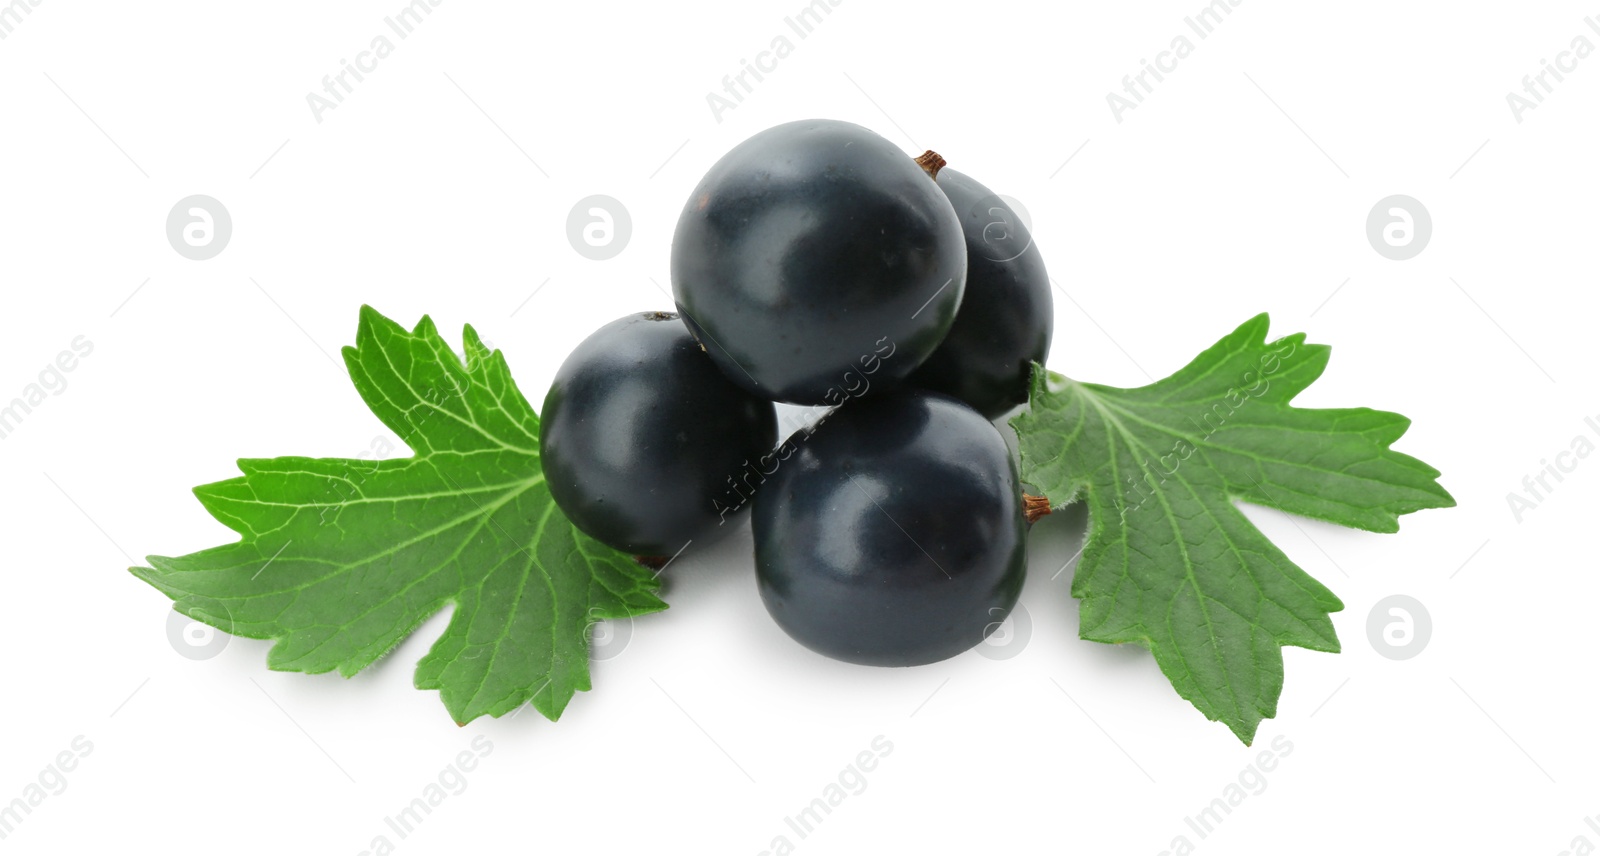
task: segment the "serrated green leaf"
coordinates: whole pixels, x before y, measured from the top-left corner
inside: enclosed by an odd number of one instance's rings
[[[211,514],[242,536],[240,541],[175,558],[153,556],[131,572],[174,599],[176,610],[234,635],[275,640],[267,661],[274,670],[353,675],[377,660],[448,604],[456,607],[447,628],[416,669],[416,687],[437,690],[457,723],[507,713],[530,701],[546,717],[556,720],[576,691],[590,689],[588,633],[595,620],[625,618],[662,609],[656,576],[628,557],[583,535],[564,518],[544,484],[538,449],[539,419],[515,385],[501,353],[487,349],[470,326],[464,330],[465,362],[452,351],[426,316],[410,333],[369,307],[362,307],[356,345],[342,352],[356,389],[374,414],[413,450],[414,457],[378,461],[292,457],[239,460],[243,476],[199,487],[194,492]]]
[[[1321,375],[1330,356],[1327,346],[1306,344],[1301,333],[1267,343],[1268,316],[1263,313],[1242,325],[1170,377],[1133,390],[1075,382],[1036,366],[1029,410],[1011,421],[1019,436],[1023,480],[1041,490],[1056,508],[1082,497],[1089,507],[1090,529],[1070,590],[1081,601],[1080,636],[1100,643],[1137,643],[1149,648],[1177,691],[1211,720],[1220,720],[1249,745],[1261,719],[1274,716],[1283,681],[1282,646],[1336,652],[1340,648],[1329,614],[1343,608],[1337,597],[1288,559],[1233,505],[1237,499],[1376,533],[1395,532],[1401,513],[1455,505],[1431,466],[1388,448],[1410,425],[1405,416],[1368,409],[1306,409],[1289,406],[1292,399]]]

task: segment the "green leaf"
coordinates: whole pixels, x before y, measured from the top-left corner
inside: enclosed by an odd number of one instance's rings
[[[560,513],[543,481],[538,445],[539,419],[515,385],[501,352],[487,350],[471,327],[466,327],[464,365],[425,316],[411,333],[369,307],[362,308],[355,347],[342,350],[354,386],[373,413],[414,451],[413,457],[380,461],[294,457],[239,460],[243,476],[199,487],[194,492],[209,513],[242,536],[240,541],[175,558],[153,556],[131,572],[174,599],[177,611],[235,635],[276,641],[267,659],[274,670],[353,675],[376,661],[448,604],[456,607],[447,628],[416,669],[416,687],[437,690],[457,723],[511,712],[526,702],[555,720],[576,691],[590,689],[588,633],[595,620],[624,618],[664,609],[655,575],[628,557],[583,535]]]
[[[1035,366],[1030,410],[1011,420],[1019,436],[1023,480],[1041,490],[1057,508],[1083,497],[1091,522],[1071,591],[1081,601],[1080,636],[1094,642],[1139,644],[1149,648],[1177,691],[1211,720],[1220,720],[1249,745],[1261,719],[1274,716],[1283,681],[1282,646],[1335,652],[1340,648],[1329,614],[1344,607],[1330,591],[1293,563],[1238,511],[1236,499],[1376,533],[1398,531],[1398,516],[1421,509],[1454,506],[1454,500],[1437,482],[1438,470],[1389,448],[1411,424],[1403,415],[1367,409],[1301,409],[1289,402],[1322,374],[1330,348],[1306,343],[1301,333],[1267,343],[1268,316],[1263,313],[1242,325],[1170,377],[1133,390],[1075,382]]]

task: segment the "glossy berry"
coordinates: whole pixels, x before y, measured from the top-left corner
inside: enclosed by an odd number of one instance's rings
[[[1009,612],[1018,597],[1025,573],[1025,528],[1018,472],[1004,440],[992,423],[959,401],[939,394],[908,390],[854,401],[834,411],[812,434],[798,433],[779,450],[777,470],[755,493],[752,516],[760,593],[771,615],[790,636],[818,653],[854,663],[901,666],[928,663],[951,657],[979,643]]]
[[[955,210],[928,172],[891,142],[860,126],[839,121],[809,120],[776,126],[742,142],[714,165],[693,192],[681,214],[674,237],[671,268],[675,300],[686,322],[721,369],[746,390],[777,401],[814,405],[840,403],[865,383],[876,389],[907,377],[945,338],[960,303],[966,276],[966,245]]]
[[[910,379],[912,384],[958,397],[992,420],[1027,400],[1032,362],[1043,364],[1050,347],[1053,329],[1053,303],[1050,283],[1039,248],[1014,210],[982,184],[947,167],[938,172],[937,181],[961,219],[967,248],[968,268],[966,293],[952,328],[943,342]]]
[[[581,343],[560,367],[544,402],[540,425],[540,451],[546,483],[560,508],[579,529],[607,545],[639,556],[671,557],[692,540],[705,539],[729,528],[720,525],[729,506],[722,502],[729,481],[774,447],[777,420],[772,403],[738,389],[715,367],[674,313],[644,313],[627,316],[603,327]]]

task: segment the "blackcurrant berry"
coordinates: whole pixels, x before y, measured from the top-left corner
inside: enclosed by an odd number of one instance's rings
[[[1017,599],[1025,574],[1025,526],[1017,467],[998,429],[966,405],[942,394],[903,390],[852,402],[834,411],[808,435],[803,429],[780,448],[778,470],[755,494],[752,514],[759,589],[768,611],[788,634],[811,649],[839,660],[872,665],[916,665],[948,658],[976,645],[1003,620]]]
[[[540,452],[545,480],[560,509],[581,530],[609,546],[641,556],[671,557],[693,539],[705,539],[730,527],[719,525],[740,506],[726,501],[727,484],[774,447],[777,428],[773,404],[738,388],[716,368],[674,313],[633,314],[606,325],[583,341],[562,364],[544,401],[540,425]]]
[[[1032,362],[1043,364],[1050,347],[1053,329],[1053,304],[1050,281],[1038,247],[1014,210],[996,194],[964,174],[945,167],[937,173],[937,185],[945,192],[961,219],[967,247],[968,271],[965,295],[953,325],[943,342],[910,378],[912,384],[958,397],[991,419],[1027,401]]]
[[[966,286],[966,245],[956,213],[928,170],[887,140],[860,126],[839,121],[807,120],[769,128],[738,145],[714,165],[690,196],[676,227],[671,262],[674,297],[686,322],[720,368],[745,389],[773,400],[812,405],[833,404],[905,378],[934,350],[950,328]]]

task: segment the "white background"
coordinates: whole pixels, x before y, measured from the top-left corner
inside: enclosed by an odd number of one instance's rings
[[[949,4],[940,9],[845,0],[803,41],[782,23],[804,3],[533,4],[444,2],[320,123],[305,98],[366,46],[403,2],[124,3],[41,0],[0,43],[0,308],[0,404],[21,392],[80,334],[95,349],[0,445],[4,538],[0,803],[19,796],[78,734],[94,748],[6,839],[0,851],[359,852],[387,833],[399,852],[763,852],[782,834],[802,853],[959,852],[1159,853],[1184,834],[1199,853],[1560,853],[1582,834],[1600,844],[1594,732],[1597,460],[1586,460],[1518,523],[1506,500],[1600,415],[1594,379],[1597,57],[1588,58],[1518,123],[1505,96],[1583,33],[1596,4],[1242,4],[1119,124],[1105,98],[1182,31],[1202,0],[1132,4]],[[467,321],[504,352],[535,403],[565,354],[595,327],[627,312],[665,308],[670,239],[681,202],[711,162],[743,138],[779,122],[821,116],[868,125],[914,154],[926,148],[1026,207],[1058,287],[1052,368],[1080,379],[1134,386],[1167,373],[1256,312],[1335,349],[1329,371],[1297,404],[1398,409],[1415,421],[1397,447],[1438,467],[1460,507],[1407,516],[1396,536],[1354,532],[1252,508],[1249,516],[1347,605],[1335,618],[1343,654],[1288,650],[1280,710],[1249,749],[1176,696],[1147,653],[1080,641],[1068,582],[1083,520],[1059,514],[1036,527],[1024,600],[1032,631],[1007,628],[1014,655],[886,671],[829,662],[789,641],[763,611],[753,580],[747,533],[670,568],[669,611],[644,618],[557,724],[529,713],[455,727],[434,694],[411,690],[411,668],[445,623],[442,614],[376,667],[352,679],[268,672],[265,642],[238,639],[207,661],[184,658],[167,639],[169,601],[124,570],[147,554],[177,555],[231,539],[188,490],[233,475],[236,456],[359,455],[393,439],[365,409],[331,356],[351,340],[364,301],[408,325],[430,312],[454,342]],[[1411,194],[1432,211],[1434,237],[1415,260],[1391,262],[1368,245],[1363,224],[1377,199]],[[221,199],[233,216],[232,242],[209,262],[180,258],[163,233],[173,203],[197,192]],[[632,240],[617,258],[591,262],[567,242],[567,212],[589,194],[613,195],[632,213]],[[1414,660],[1382,658],[1365,632],[1372,605],[1396,592],[1417,598],[1432,615],[1433,639]],[[785,825],[880,734],[894,749],[807,839]],[[493,750],[404,841],[384,825],[481,734]],[[1207,838],[1185,825],[1280,736],[1293,749]],[[795,50],[718,121],[705,97],[782,33]]]

